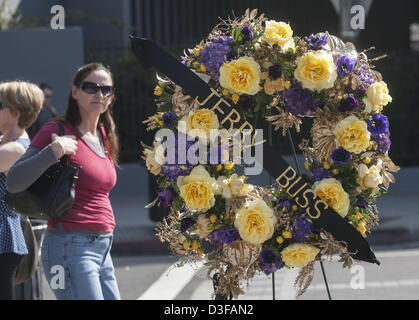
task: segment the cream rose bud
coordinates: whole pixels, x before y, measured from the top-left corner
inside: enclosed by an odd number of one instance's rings
[[[209,219],[204,216],[206,215],[201,214],[198,218],[196,224],[196,228],[195,232],[198,236],[201,239],[207,237],[212,231],[209,226],[210,225],[210,221]]]
[[[254,95],[258,93],[259,89],[260,77],[261,73],[261,69],[258,63],[251,57],[246,56],[238,59],[222,65],[220,69],[220,77],[219,82],[222,87],[228,90],[232,93]]]
[[[153,143],[154,147],[151,151],[151,149],[146,149],[145,148],[144,153],[146,160],[146,166],[149,171],[154,175],[158,175],[160,174],[162,165],[165,163],[164,148],[159,142],[155,142]]]
[[[366,122],[357,118],[356,116],[349,116],[338,123],[335,128],[334,133],[336,137],[338,146],[346,149],[347,151],[358,154],[364,151],[368,148],[370,140],[370,133]]]
[[[236,212],[234,225],[237,228],[242,239],[252,244],[261,244],[272,237],[277,220],[274,213],[273,209],[268,206],[264,200],[256,199],[246,204]]]
[[[307,264],[315,259],[317,255],[320,251],[320,249],[308,244],[294,243],[285,248],[281,253],[282,259],[287,266],[292,267],[303,267],[307,265]]]
[[[180,191],[180,195],[184,200],[186,204],[190,210],[196,210],[204,212],[208,210],[215,205],[215,194],[217,194],[219,188],[217,182],[208,172],[202,165],[199,165],[192,169],[192,170],[188,176],[179,176],[177,180],[177,185]]]
[[[284,52],[290,48],[295,48],[295,45],[293,37],[293,32],[289,24],[282,22],[278,22],[274,20],[270,20],[265,22],[265,31],[261,39],[272,45],[277,44],[281,47],[282,51]]]
[[[324,89],[332,88],[337,78],[337,68],[334,62],[332,54],[329,53],[324,50],[317,51],[311,51],[306,53],[302,56],[297,58],[297,67],[294,73],[295,78],[301,83],[303,88],[313,91],[320,91]]]
[[[245,177],[243,176],[239,177],[236,173],[229,178],[222,176],[218,177],[217,181],[219,186],[222,188],[220,192],[224,199],[230,199],[236,197],[242,197],[246,195],[251,189],[249,185],[245,183]]]
[[[366,93],[367,95],[368,100],[370,101],[373,106],[386,106],[387,104],[392,102],[392,98],[389,94],[389,89],[388,91],[387,85],[384,81],[380,81],[373,84],[368,88]]]
[[[313,186],[313,191],[329,206],[334,209],[337,213],[343,217],[347,215],[349,209],[350,203],[350,199],[348,193],[346,193],[341,184],[337,179],[333,178],[329,178],[316,182]]]
[[[378,186],[383,182],[383,178],[381,175],[381,168],[378,166],[371,166],[369,169],[368,166],[364,164],[361,164],[358,169],[358,176],[357,181],[363,191],[364,190],[370,188],[374,189],[374,193],[378,192]]]

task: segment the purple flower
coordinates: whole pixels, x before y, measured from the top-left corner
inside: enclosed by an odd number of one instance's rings
[[[281,77],[282,72],[281,71],[281,67],[278,65],[276,64],[270,67],[269,68],[269,77],[275,80]]]
[[[334,163],[338,165],[344,165],[348,163],[351,158],[351,153],[345,149],[341,147],[337,149],[332,153],[331,157]]]
[[[187,66],[187,61],[183,60],[182,59],[181,63],[186,66]]]
[[[167,188],[163,190],[160,190],[157,192],[161,202],[165,208],[169,207],[171,204],[174,198],[174,195],[171,189],[169,188]]]
[[[218,240],[216,232],[215,231],[211,233],[210,233],[207,238],[212,244],[219,247],[223,246],[223,243],[219,240]]]
[[[161,171],[166,178],[170,181],[174,181],[180,176],[184,176],[188,175],[195,165],[190,163],[188,157],[187,158],[189,148],[196,142],[194,141],[188,141],[187,136],[184,134],[177,132],[172,136],[168,137],[168,139],[161,144],[165,149],[166,162],[162,166]],[[199,150],[197,150],[195,155],[198,157],[199,155]]]
[[[219,70],[222,65],[226,59],[231,59],[233,53],[232,47],[233,39],[231,36],[229,37],[222,36],[214,40],[213,40],[211,44],[203,49],[200,54],[198,60],[200,63],[204,63],[207,71],[211,76],[213,80],[218,81],[219,77]]]
[[[182,232],[186,232],[190,227],[196,223],[197,222],[193,219],[188,217],[181,220],[181,224],[180,231]]]
[[[305,215],[303,216],[297,216],[294,223],[293,224],[292,229],[292,233],[293,239],[297,242],[303,242],[306,240],[307,236],[310,232],[312,223],[308,220],[306,216]]]
[[[315,182],[320,181],[327,178],[331,178],[333,177],[333,173],[329,170],[326,169],[321,165],[313,169],[312,176],[312,177]]]
[[[234,241],[238,240],[242,239],[241,238],[237,229],[235,228],[231,229],[222,229],[214,232],[214,238],[224,244],[231,245]]]
[[[386,116],[379,113],[377,113],[372,116],[372,120],[367,120],[368,126],[368,130],[374,135],[386,134],[389,130],[389,124],[388,119]]]
[[[373,135],[372,134],[371,139],[377,143],[377,151],[382,154],[386,154],[390,149],[391,145],[390,134],[389,132],[386,133],[377,135]]]
[[[324,35],[319,34],[317,35],[310,35],[308,39],[308,42],[311,47],[316,50],[320,50],[322,47],[328,43],[328,36],[324,34]]]
[[[307,90],[303,89],[300,84],[294,84],[287,90],[282,91],[282,98],[285,104],[287,111],[296,116],[309,116],[312,110],[316,109],[319,105],[319,103],[315,102],[312,97],[311,93]]]
[[[243,42],[245,43],[250,41],[254,38],[254,34],[253,29],[249,26],[246,25],[245,27],[244,25],[241,31],[242,36],[243,34]]]
[[[280,269],[285,266],[285,263],[277,256],[275,254],[272,249],[268,248],[269,249],[265,249],[260,252],[261,268],[264,272],[267,276],[268,275]]]
[[[281,198],[280,200],[279,198],[278,207],[281,208],[289,207],[291,204],[290,200],[286,198]]]
[[[163,123],[165,127],[169,128],[173,126],[174,125],[174,121],[175,115],[174,116],[173,112],[169,111],[170,112],[165,113],[162,118],[163,119]]]
[[[351,87],[352,86],[348,86],[347,91],[346,93],[351,94],[351,93],[357,96],[357,97],[361,97],[365,95],[366,91],[370,85],[374,83],[374,76],[368,70],[367,66],[363,64],[360,64],[360,61],[356,61],[359,65],[358,69],[355,73],[356,77],[360,80],[357,84],[357,87],[353,91]]]
[[[355,110],[358,106],[359,104],[358,100],[354,97],[352,96],[348,96],[348,97],[341,100],[340,102],[339,111],[342,112],[351,111]]]
[[[363,197],[359,196],[357,196],[357,201],[356,206],[362,208],[367,208],[365,207],[369,204],[368,203]]]
[[[339,75],[339,76],[344,77],[348,76],[351,72],[353,72],[356,62],[357,61],[349,56],[342,56],[338,58],[337,63],[337,71]]]

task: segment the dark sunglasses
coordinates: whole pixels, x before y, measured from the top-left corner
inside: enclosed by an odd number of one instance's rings
[[[87,81],[86,81],[81,84],[81,89],[85,92],[89,94],[95,94],[100,90],[105,98],[106,97],[113,95],[115,91],[115,87],[111,86],[101,86],[95,83]]]

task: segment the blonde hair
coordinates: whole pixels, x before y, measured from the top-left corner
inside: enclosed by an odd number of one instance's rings
[[[13,81],[11,82],[6,82],[0,83],[0,100],[4,106],[8,108],[13,115],[18,115],[18,111],[21,114],[18,120],[18,124],[20,128],[24,129],[30,126],[36,119],[43,106],[44,100],[44,95],[41,89],[36,85],[32,83],[23,81]]]

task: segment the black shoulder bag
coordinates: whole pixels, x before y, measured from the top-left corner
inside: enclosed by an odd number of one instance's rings
[[[60,161],[47,169],[32,185],[22,192],[14,193],[6,193],[5,200],[8,206],[14,211],[31,218],[47,220],[59,220],[65,218],[73,205],[75,197],[75,189],[78,178],[78,168],[68,164],[68,156],[63,156]],[[55,121],[60,126],[60,137],[65,134],[64,128],[61,122]]]

